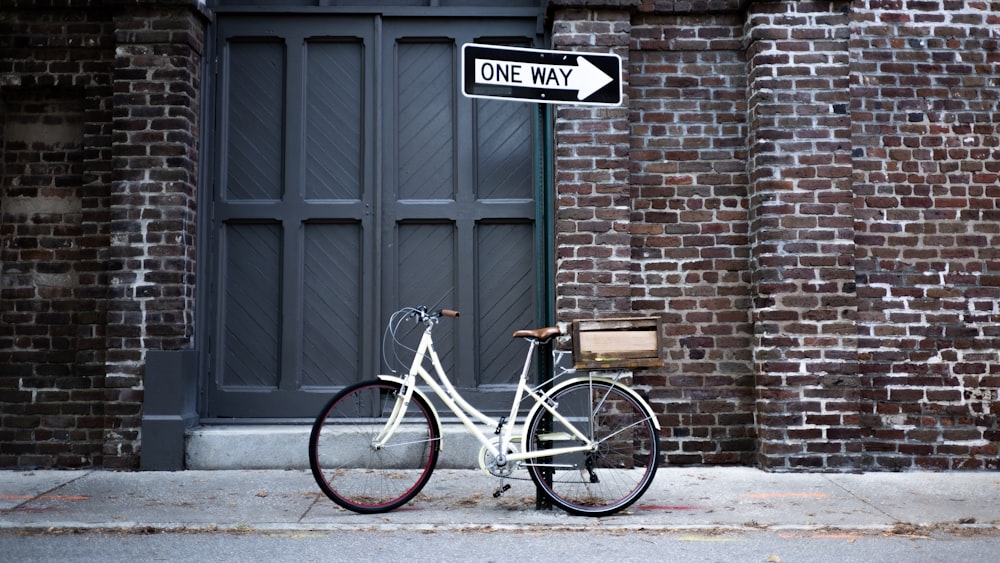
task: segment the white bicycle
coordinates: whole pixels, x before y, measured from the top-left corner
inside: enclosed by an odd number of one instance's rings
[[[482,445],[478,463],[483,470],[502,479],[496,496],[508,488],[502,480],[512,477],[514,471],[525,468],[536,485],[551,502],[574,515],[607,516],[628,507],[644,494],[655,475],[660,457],[659,424],[649,405],[638,393],[618,381],[619,377],[577,376],[571,369],[540,386],[529,386],[528,377],[536,347],[563,333],[558,327],[516,331],[512,336],[527,339],[529,347],[508,417],[494,418],[479,411],[460,395],[446,375],[434,347],[432,331],[442,317],[459,318],[458,311],[430,311],[426,307],[404,308],[393,314],[386,332],[394,337],[402,322],[413,319],[425,326],[409,370],[404,376],[386,375],[345,388],[328,402],[313,424],[309,445],[310,467],[319,487],[338,505],[361,514],[392,511],[414,498],[428,481],[434,469],[442,446],[442,428],[439,416],[418,383],[422,383],[447,406]],[[515,434],[521,401],[528,401],[528,411],[521,431]],[[423,365],[429,359],[437,380]]]

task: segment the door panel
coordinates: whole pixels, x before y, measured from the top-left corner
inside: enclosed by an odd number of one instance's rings
[[[508,223],[504,224],[481,224],[477,231],[477,273],[478,289],[477,308],[479,320],[477,336],[480,379],[479,386],[510,384],[510,374],[520,372],[526,345],[510,337],[514,327],[527,326],[536,311],[536,266],[532,255],[522,250],[534,246],[535,236],[531,223]]]
[[[362,231],[358,224],[330,224],[316,223],[305,226],[304,267],[303,347],[302,386],[328,388],[348,385],[356,381],[361,371],[361,360],[362,321],[361,316],[363,265],[361,237]]]
[[[276,388],[280,363],[280,343],[278,339],[280,324],[280,278],[271,274],[281,269],[281,231],[279,226],[272,224],[237,224],[228,225],[224,234],[225,277],[223,281],[225,299],[224,318],[224,363],[225,369],[222,383],[224,387]]]
[[[532,108],[526,105],[478,98],[474,103],[476,119],[476,189],[477,197],[482,200],[497,200],[512,199],[526,201],[535,198],[534,189],[533,166],[534,162],[532,134]]]
[[[396,57],[395,96],[398,105],[396,109],[398,129],[395,137],[395,158],[387,160],[397,176],[397,192],[391,195],[400,200],[448,200],[454,198],[455,114],[455,86],[453,82],[453,44],[432,40],[426,43],[409,40],[395,44]]]
[[[215,259],[206,418],[311,418],[332,392],[393,366],[383,364],[382,330],[391,312],[403,306],[423,305],[461,309],[463,316],[456,322],[442,322],[435,333],[438,351],[457,386],[475,403],[500,408],[520,368],[524,345],[509,338],[511,331],[539,323],[543,291],[538,287],[539,239],[536,107],[524,103],[465,99],[456,87],[461,43],[502,38],[506,44],[532,45],[535,19],[440,19],[367,16],[259,16],[223,14],[218,22],[217,171],[212,210]]]
[[[229,46],[229,95],[227,99],[229,114],[225,191],[227,200],[277,200],[281,198],[282,180],[282,127],[284,99],[283,83],[285,51],[283,44],[272,40],[247,40],[233,41]]]
[[[363,80],[364,46],[359,40],[325,41],[307,41],[306,50],[308,87],[306,94],[306,141],[305,145],[306,163],[306,198],[310,200],[358,200],[362,198],[364,154],[364,105],[365,96]]]

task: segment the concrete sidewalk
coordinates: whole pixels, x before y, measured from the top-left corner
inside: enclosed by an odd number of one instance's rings
[[[513,487],[498,500],[491,495],[499,481],[475,470],[437,470],[419,497],[399,510],[385,514],[361,515],[342,510],[321,494],[308,470],[141,472],[71,471],[0,471],[0,531],[27,530],[243,531],[410,529],[415,530],[555,529],[736,530],[795,530],[904,531],[916,526],[939,531],[1000,531],[1000,472],[825,474],[775,474],[742,467],[691,468],[661,468],[648,492],[632,507],[609,518],[573,517],[559,510],[543,511],[534,509],[535,486],[529,481],[508,481]]]

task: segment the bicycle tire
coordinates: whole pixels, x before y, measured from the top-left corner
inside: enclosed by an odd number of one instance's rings
[[[440,449],[440,434],[431,408],[421,396],[414,393],[401,424],[388,444],[380,448],[373,447],[374,439],[385,426],[402,385],[392,381],[372,380],[347,387],[327,403],[314,422],[309,441],[309,457],[312,473],[321,490],[339,506],[355,512],[367,514],[387,512],[404,505],[417,495],[429,479],[435,467]]]
[[[540,490],[557,506],[574,515],[599,517],[613,514],[629,506],[642,496],[652,482],[658,466],[660,452],[659,433],[653,421],[654,414],[631,393],[618,384],[598,381],[580,381],[552,391],[550,404],[556,405],[557,412],[599,445],[596,451],[556,455],[527,461],[530,476]],[[530,451],[579,445],[580,441],[544,409],[538,409],[529,422],[526,447]]]

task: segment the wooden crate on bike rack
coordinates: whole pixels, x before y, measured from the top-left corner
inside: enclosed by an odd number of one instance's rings
[[[658,317],[643,317],[641,318],[621,318],[586,320],[574,320],[572,330],[574,361],[576,369],[620,369],[662,366],[663,360],[661,347],[662,319]]]

